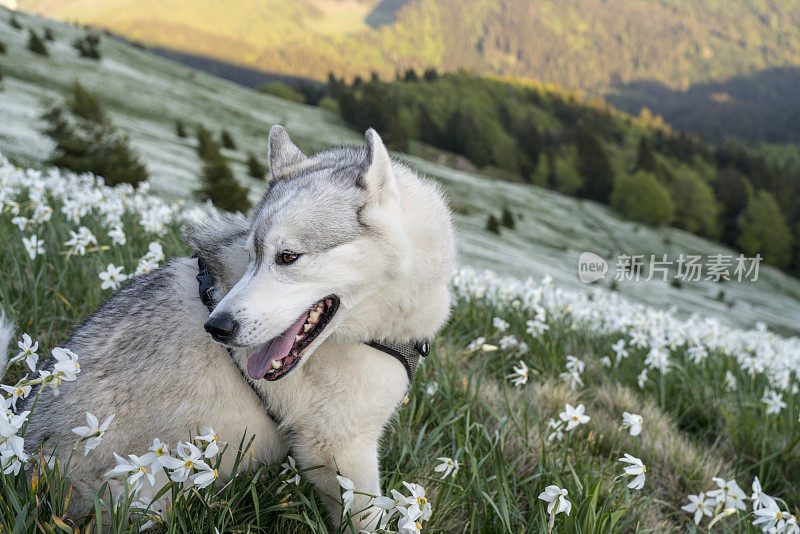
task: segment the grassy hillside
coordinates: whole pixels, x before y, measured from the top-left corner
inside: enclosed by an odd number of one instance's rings
[[[714,318],[681,319],[671,312],[634,304],[605,289],[586,294],[567,290],[549,279],[520,282],[465,268],[454,274],[452,319],[437,339],[383,440],[381,450],[383,493],[425,489],[426,500],[410,499],[430,512],[418,521],[424,532],[548,532],[581,533],[705,532],[713,520],[713,533],[757,534],[755,510],[772,502],[785,527],[796,524],[800,491],[795,482],[800,477],[798,369],[800,340],[783,338],[763,328],[747,331],[727,328]],[[166,533],[249,532],[331,533],[320,500],[304,477],[310,466],[245,464],[244,445],[251,436],[218,435],[219,453],[191,434],[185,438],[206,450],[202,462],[197,458],[190,483],[145,460],[144,450],[110,450],[101,431],[60,444],[60,462],[25,443],[25,419],[39,416],[36,408],[14,418],[4,409],[0,481],[0,524],[4,532],[138,532],[144,525]],[[172,257],[190,253],[178,237],[181,227],[199,213],[121,185],[113,189],[100,185],[93,176],[16,168],[0,157],[0,309],[18,325],[9,336],[15,341],[29,333],[42,360],[71,329],[124,282]],[[70,454],[87,454],[112,469],[114,451],[123,456],[116,462],[137,461],[107,478],[163,488],[173,502],[165,512],[130,493],[114,501],[106,487],[76,524],[64,517],[70,486]],[[0,372],[8,398],[56,394],[51,388],[92,390],[79,354],[48,377],[32,378],[23,358]],[[541,496],[550,485],[565,489],[570,514],[549,515]],[[221,458],[235,456],[243,471],[232,480],[218,479]],[[213,395],[216,377],[195,372],[197,387]],[[697,517],[688,503],[700,493],[708,512]],[[69,237],[90,234],[96,241],[81,251]],[[639,481],[623,469],[636,467],[619,461],[623,458],[639,463]],[[182,455],[179,444],[169,443],[167,455]],[[449,461],[454,469],[444,474],[437,466]],[[124,424],[122,412],[106,428]],[[752,483],[764,490],[750,499]],[[112,413],[94,413],[101,422]]]
[[[451,201],[457,226],[461,268],[454,274],[452,319],[436,339],[396,417],[392,419],[381,447],[382,492],[426,490],[426,500],[410,499],[431,513],[419,521],[424,532],[561,532],[568,533],[709,532],[751,534],[768,531],[795,534],[800,503],[799,338],[780,335],[796,333],[800,318],[800,281],[763,267],[757,283],[688,283],[678,287],[662,282],[624,282],[587,286],[578,281],[575,268],[581,251],[593,251],[609,259],[619,253],[730,254],[725,248],[674,228],[655,229],[622,220],[603,206],[524,184],[498,180],[411,155],[396,154],[417,170],[439,181]],[[17,17],[25,31],[10,27],[8,11],[0,10],[0,34],[7,48],[0,65],[0,309],[16,326],[0,338],[13,349],[29,335],[42,361],[78,323],[116,290],[109,263],[127,278],[191,250],[178,238],[181,228],[209,210],[191,201],[200,167],[194,138],[177,136],[176,120],[191,128],[202,122],[215,136],[226,128],[236,140],[237,148],[224,150],[240,180],[257,199],[265,183],[245,176],[246,150],[263,155],[268,126],[281,121],[306,150],[343,142],[362,142],[361,134],[346,128],[332,113],[244,89],[153,56],[123,43],[102,38],[100,60],[80,58],[70,44],[84,31],[24,14]],[[86,452],[87,437],[63,444],[59,463],[24,446],[26,414],[13,418],[4,402],[0,441],[0,526],[4,532],[137,532],[147,520],[164,533],[261,532],[330,533],[320,500],[297,467],[247,465],[236,478],[202,488],[201,477],[167,486],[175,505],[160,515],[130,495],[114,502],[106,490],[75,526],[63,520],[70,489],[69,450],[113,467],[114,459],[102,437]],[[151,177],[153,194],[125,185],[109,188],[93,175],[79,176],[45,166],[52,147],[41,133],[40,115],[50,100],[64,99],[76,79],[100,98],[114,124],[129,135]],[[24,354],[2,372],[3,396],[53,395],[52,386],[91,389],[72,360],[71,375],[51,376],[43,391],[31,376]],[[186,439],[206,448],[210,468],[243,447],[242,436],[224,436],[219,454],[190,435]],[[571,511],[550,515],[541,496],[550,485],[567,491],[559,502]],[[28,30],[53,33],[46,57],[27,50]],[[514,230],[504,226],[497,235],[485,229],[488,214],[500,216],[504,208],[514,217]],[[121,470],[122,477],[158,472],[160,488],[168,473],[150,464]],[[773,521],[776,531],[753,526],[756,508]],[[450,161],[454,156],[413,145],[412,152]],[[198,387],[213,392],[215,377],[197,373]],[[79,251],[70,232],[95,238]],[[689,503],[700,498],[708,512],[697,515]],[[641,468],[618,461],[632,454]],[[144,450],[118,450],[119,455],[144,455]],[[625,467],[642,473],[641,486]],[[196,470],[214,483],[216,472]],[[459,468],[443,474],[448,459]],[[94,414],[101,422],[112,414]]]
[[[175,200],[192,201],[201,168],[194,137],[181,138],[176,135],[176,122],[182,120],[191,134],[196,124],[203,124],[217,136],[223,128],[230,132],[238,145],[236,150],[223,149],[238,180],[251,188],[251,200],[256,200],[266,184],[246,175],[247,151],[252,151],[265,161],[266,135],[272,123],[283,123],[303,150],[313,150],[334,144],[363,142],[362,134],[346,128],[338,117],[320,108],[300,105],[249,90],[165,60],[114,39],[102,38],[100,62],[79,57],[70,44],[85,31],[58,23],[18,13],[20,24],[40,32],[49,27],[56,40],[49,44],[50,57],[37,56],[26,49],[28,31],[9,28],[10,13],[0,9],[0,26],[8,52],[0,57],[3,78],[0,85],[0,151],[24,165],[41,165],[49,156],[53,145],[41,132],[45,125],[39,118],[52,100],[64,99],[76,79],[101,99],[114,123],[126,133],[148,168],[153,191]],[[445,153],[429,154],[425,147],[412,148],[412,154],[404,156],[411,165],[442,183],[456,211],[455,217],[460,232],[459,253],[461,263],[523,278],[550,275],[563,287],[581,291],[591,290],[577,279],[577,259],[583,251],[594,251],[613,263],[619,254],[667,254],[675,260],[681,254],[735,254],[730,249],[673,228],[653,228],[623,220],[605,207],[528,185],[496,180],[479,173],[457,170],[432,160],[449,159]],[[727,323],[750,327],[760,320],[787,332],[796,332],[800,323],[800,282],[764,265],[757,283],[685,282],[680,288],[660,281],[617,282],[617,291],[633,300],[665,307],[675,306],[684,314],[699,312],[717,316]],[[485,230],[488,215],[500,216],[505,206],[518,218],[515,230],[502,229],[499,235]],[[602,284],[611,286],[611,273]]]

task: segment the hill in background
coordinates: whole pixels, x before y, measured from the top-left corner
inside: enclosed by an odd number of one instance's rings
[[[240,0],[233,9],[229,3],[179,0],[20,0],[19,8],[105,28],[142,42],[250,66],[272,73],[322,79],[331,71],[347,78],[376,71],[384,79],[410,68],[463,69],[509,77],[534,79],[596,94],[613,94],[616,105],[635,114],[643,104],[681,127],[687,127],[716,140],[732,135],[745,139],[761,139],[762,130],[768,130],[772,141],[800,140],[798,128],[789,123],[774,124],[769,118],[786,111],[784,98],[796,92],[778,79],[757,74],[765,69],[800,67],[800,0],[630,0],[622,3],[603,0]],[[663,86],[673,97],[663,100],[659,93],[642,95],[641,88]],[[730,88],[709,92],[702,85],[728,81]],[[760,94],[752,96],[747,82],[755,80]],[[733,107],[725,104],[726,94],[736,103]],[[718,123],[705,127],[722,114]]]
[[[218,138],[224,129],[235,139],[236,149],[222,149],[237,180],[251,189],[251,200],[256,200],[267,184],[248,175],[248,152],[264,160],[267,133],[272,124],[283,123],[304,151],[345,143],[363,143],[363,133],[348,129],[336,115],[320,107],[307,106],[248,89],[171,62],[116,39],[100,38],[100,60],[80,57],[71,43],[87,34],[82,29],[19,13],[15,16],[22,30],[10,27],[11,14],[0,7],[0,30],[7,50],[0,60],[4,77],[0,83],[0,151],[20,164],[39,167],[50,158],[54,145],[42,133],[46,125],[39,119],[50,103],[68,97],[76,79],[98,98],[113,122],[129,139],[147,169],[154,192],[176,199],[191,199],[202,171],[194,132],[201,123]],[[667,254],[674,259],[680,254],[736,254],[724,246],[675,228],[650,226],[623,220],[603,205],[570,197],[535,186],[494,179],[485,173],[455,169],[447,165],[453,155],[414,143],[404,161],[440,183],[450,199],[459,233],[460,263],[521,278],[550,276],[562,287],[585,291],[593,289],[577,280],[577,259],[583,251],[594,251],[613,263],[619,254]],[[758,283],[718,283],[704,280],[673,285],[659,280],[611,284],[611,274],[602,284],[633,300],[664,308],[674,306],[685,314],[696,312],[718,316],[727,323],[750,326],[761,320],[784,332],[796,332],[800,319],[800,281],[763,264]],[[55,40],[48,42],[49,56],[40,56],[27,49],[28,28],[42,35],[48,29]],[[499,234],[486,229],[488,216],[500,217],[507,209],[515,218],[515,228],[502,227]],[[181,121],[189,135],[181,137],[176,131],[176,124]]]

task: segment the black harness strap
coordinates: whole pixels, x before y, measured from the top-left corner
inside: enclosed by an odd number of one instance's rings
[[[427,356],[430,351],[430,341],[414,341],[398,342],[387,340],[364,342],[369,346],[381,351],[397,359],[405,367],[410,385],[413,381],[415,372],[421,358]],[[196,254],[191,257],[196,258],[198,263],[198,273],[196,277],[199,284],[199,294],[201,302],[212,312],[216,305],[213,296],[215,281],[214,277],[209,271],[201,258]],[[245,381],[259,398],[268,416],[279,426],[281,421],[271,408],[265,396],[260,392],[246,372],[235,358],[231,347],[226,347],[231,358]]]
[[[403,365],[406,370],[409,381],[409,384],[413,382],[414,376],[421,357],[427,356],[430,351],[430,344],[428,341],[414,342],[370,341],[364,343],[367,345],[390,355],[398,360]]]

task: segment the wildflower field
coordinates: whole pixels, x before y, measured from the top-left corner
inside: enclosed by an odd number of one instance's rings
[[[797,533],[800,502],[800,401],[798,377],[800,341],[775,335],[762,326],[750,331],[734,330],[709,317],[683,317],[630,302],[604,289],[588,294],[559,289],[550,279],[521,281],[501,279],[491,273],[462,269],[452,277],[455,300],[451,321],[437,339],[385,436],[381,457],[384,495],[373,502],[386,510],[386,531],[422,532],[770,532]],[[218,436],[199,420],[198,433],[183,443],[162,443],[156,435],[151,450],[105,450],[102,433],[115,424],[113,414],[86,414],[87,425],[75,429],[75,443],[62,444],[58,460],[25,443],[26,421],[38,414],[15,410],[20,397],[57,394],[59,387],[83,387],[91,395],[91,384],[81,384],[80,355],[58,347],[73,327],[130,277],[155,268],[166,259],[192,252],[180,240],[181,227],[207,214],[210,208],[166,203],[140,187],[106,187],[92,175],[18,169],[0,156],[0,306],[13,329],[1,332],[0,341],[9,345],[11,360],[2,380],[5,406],[0,422],[0,527],[3,532],[134,532],[146,526],[162,532],[324,532],[330,529],[322,504],[290,456],[279,466],[250,465],[233,480],[222,480],[216,470],[222,455],[235,455],[241,462],[248,437]],[[88,454],[109,465],[108,480],[121,481],[128,493],[112,495],[106,486],[84,518],[75,524],[64,517],[70,496],[69,463],[73,454]],[[138,498],[139,488],[161,484],[174,503],[164,511]],[[359,488],[341,476],[342,496],[346,508]],[[49,372],[35,372],[51,351],[57,362]]]

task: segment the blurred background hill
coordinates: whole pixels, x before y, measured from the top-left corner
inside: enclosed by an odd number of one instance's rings
[[[607,98],[621,109],[637,114],[644,105],[677,127],[689,130],[715,142],[732,136],[751,141],[800,141],[797,71],[800,64],[800,1],[796,0],[383,0],[242,0],[232,9],[228,2],[167,0],[19,0],[19,8],[57,18],[105,28],[140,42],[251,67],[269,73],[323,80],[329,71],[347,79],[376,72],[384,80],[410,68],[449,71],[467,69],[476,73],[537,80]]]

